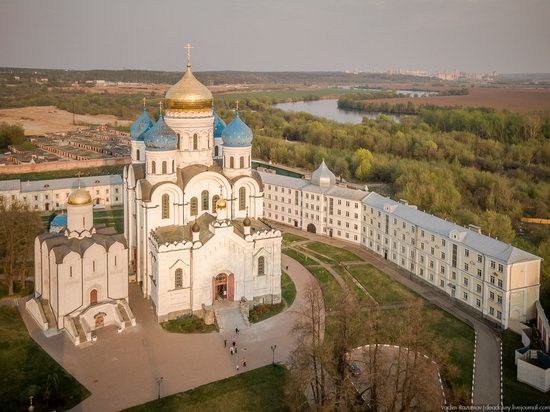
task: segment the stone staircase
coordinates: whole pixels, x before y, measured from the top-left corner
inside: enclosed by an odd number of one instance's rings
[[[47,299],[40,299],[39,302],[46,319],[48,323],[48,329],[57,329],[57,324],[55,320],[55,317]]]
[[[215,302],[217,303],[213,306],[217,322],[221,332],[234,331],[237,326],[241,330],[248,328],[246,323],[240,310],[238,302]]]
[[[131,326],[131,321],[125,308],[121,303],[117,303],[117,309],[119,312],[121,316],[124,323],[125,327],[127,327]]]
[[[78,334],[79,341],[79,345],[80,344],[87,342],[87,339],[86,334],[84,330],[80,321],[80,318],[81,317],[77,316],[72,318],[73,323]]]

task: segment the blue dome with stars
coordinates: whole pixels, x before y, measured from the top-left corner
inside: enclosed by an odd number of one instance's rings
[[[143,133],[142,137],[145,143],[146,149],[152,151],[165,151],[176,150],[178,137],[176,132],[165,123],[163,115],[161,114],[158,120],[150,129]]]
[[[143,111],[140,115],[130,126],[130,132],[132,139],[137,140],[143,140],[142,134],[152,127],[154,123],[149,116],[145,107]]]
[[[214,112],[214,127],[213,125],[214,133],[214,138],[220,138],[222,137],[222,133],[226,126],[225,122],[218,116],[216,112]]]
[[[252,130],[242,121],[238,112],[234,118],[227,126],[222,133],[223,145],[229,147],[243,147],[250,146],[252,142],[253,136]]]

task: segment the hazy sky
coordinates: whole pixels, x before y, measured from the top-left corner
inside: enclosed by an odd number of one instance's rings
[[[185,63],[184,43],[193,43],[193,66],[195,70],[266,70],[271,71],[340,70],[353,69],[378,71],[394,68],[438,70],[497,71],[502,73],[525,72],[550,72],[550,0],[193,0],[0,0],[0,66],[84,69],[117,69],[126,68],[168,70],[182,70]]]

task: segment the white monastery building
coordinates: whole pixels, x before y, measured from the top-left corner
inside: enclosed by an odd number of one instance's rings
[[[523,322],[535,318],[535,304],[539,297],[541,258],[485,235],[475,226],[465,228],[421,211],[403,201],[398,202],[373,192],[353,189],[336,184],[335,176],[323,162],[308,181],[303,179],[259,172],[265,187],[265,217],[276,222],[296,227],[306,231],[337,238],[358,244],[376,253],[457,300],[471,307],[487,318],[505,328],[514,322]]]
[[[41,234],[35,239],[35,297],[26,303],[26,307],[43,331],[47,332],[51,331],[64,330],[76,345],[92,340],[92,331],[101,327],[115,324],[121,330],[130,325],[135,325],[135,319],[128,304],[128,248],[124,236],[117,234],[113,228],[93,225],[93,201],[88,191],[79,188],[70,194],[67,205],[66,225],[57,232]]]
[[[281,233],[263,222],[264,186],[258,173],[251,169],[252,130],[241,120],[238,111],[227,127],[212,109],[212,93],[194,77],[189,60],[182,79],[168,90],[165,97],[166,110],[154,124],[145,109],[131,127],[131,149],[132,163],[124,169],[124,218],[125,236],[128,242],[131,277],[140,283],[144,297],[152,300],[156,317],[160,321],[201,310],[219,300],[238,301],[245,300],[251,303],[279,303],[281,298]]]
[[[8,205],[15,201],[27,204],[31,210],[40,211],[49,211],[65,209],[68,200],[73,190],[77,188],[79,184],[88,191],[93,201],[94,205],[100,205],[108,207],[123,206],[123,190],[122,177],[119,175],[105,175],[103,176],[90,176],[90,177],[54,179],[34,181],[23,181],[16,179],[12,180],[0,181],[0,201],[4,201]]]

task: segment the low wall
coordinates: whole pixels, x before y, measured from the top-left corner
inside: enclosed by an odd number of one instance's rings
[[[43,331],[48,330],[48,323],[40,305],[36,299],[29,299],[25,304],[25,309],[29,312],[31,316],[41,329]]]
[[[101,159],[79,160],[40,163],[38,164],[26,164],[2,166],[0,168],[0,174],[16,174],[25,173],[44,172],[66,170],[81,169],[108,166],[123,166],[131,163],[131,157],[125,157],[123,158]]]
[[[521,359],[517,359],[517,380],[530,385],[543,392],[548,392],[550,389],[550,369],[545,370]]]

